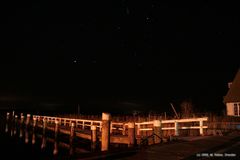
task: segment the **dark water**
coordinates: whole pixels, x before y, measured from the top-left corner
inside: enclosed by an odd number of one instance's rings
[[[100,152],[100,144],[95,145],[93,146],[89,140],[85,140],[77,138],[75,138],[71,141],[69,135],[59,134],[56,139],[54,132],[47,130],[44,135],[43,129],[38,127],[34,128],[32,126],[20,125],[20,123],[10,119],[6,122],[6,113],[0,113],[0,159],[22,159],[24,160],[29,159],[33,160],[38,159],[50,160],[54,159],[89,159],[87,158],[96,159],[118,159],[125,156],[130,155],[124,153],[127,145],[111,144],[109,147],[110,152],[104,153]],[[57,154],[53,154],[55,149],[55,152],[57,147]],[[118,152],[123,150],[124,152]]]
[[[34,131],[32,127],[21,126],[17,124],[11,120],[6,123],[6,116],[1,114],[0,135],[0,147],[1,145],[0,152],[0,159],[42,159],[46,160],[51,159],[81,159],[81,155],[87,154],[91,154],[90,145],[86,142],[82,142],[84,143],[78,145],[82,147],[86,147],[81,149],[69,144],[69,137],[64,138],[63,134],[60,142],[60,134],[57,141],[54,137],[54,133],[47,131],[45,136],[46,144],[42,149],[43,143],[43,133],[40,127],[35,129]],[[58,153],[54,155],[54,149],[58,148]],[[35,143],[31,140],[35,139]],[[76,144],[76,139],[75,142]]]

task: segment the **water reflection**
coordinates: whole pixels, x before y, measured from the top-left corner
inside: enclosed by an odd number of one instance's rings
[[[35,144],[36,142],[36,135],[35,130],[33,130],[32,137],[32,144]]]
[[[46,147],[46,139],[45,134],[43,134],[42,139],[41,149],[45,149]]]
[[[23,136],[23,126],[21,125],[19,129],[20,130],[19,133],[19,137],[22,138]]]
[[[25,143],[28,144],[29,140],[29,134],[27,126],[25,129]]]
[[[9,128],[8,123],[6,123],[5,130],[6,134],[9,130]]]
[[[61,149],[62,150],[63,149],[64,157],[66,153],[67,155],[68,156],[74,156],[79,153],[90,152],[90,146],[85,146],[89,148],[88,149],[88,150],[82,148],[86,148],[83,145],[80,149],[76,146],[75,146],[77,138],[76,137],[74,133],[72,136],[66,137],[62,137],[57,126],[55,126],[55,134],[50,133],[50,131],[46,130],[47,128],[45,123],[42,128],[41,127],[41,125],[37,125],[33,123],[30,123],[30,125],[26,125],[22,119],[18,121],[16,118],[14,120],[8,119],[10,120],[5,123],[5,128],[3,128],[3,132],[5,131],[10,138],[10,134],[14,140],[16,137],[16,140],[20,140],[22,145],[23,144],[29,146],[28,144],[30,143],[33,145],[39,144],[36,146],[39,150],[43,150],[44,153],[49,152],[48,148],[52,148],[50,151],[52,155],[57,156],[57,157],[62,155]],[[96,150],[96,145],[92,143],[92,151]],[[48,142],[51,142],[50,147],[46,146]],[[43,133],[39,134],[39,131],[40,127]],[[35,149],[35,146],[31,146],[34,147]]]
[[[54,142],[54,146],[53,155],[57,155],[58,153],[58,141],[56,139]]]

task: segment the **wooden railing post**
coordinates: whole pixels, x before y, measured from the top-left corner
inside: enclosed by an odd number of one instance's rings
[[[91,149],[94,150],[96,149],[97,136],[97,132],[96,127],[97,126],[93,125],[91,127],[91,141],[92,141],[91,145]]]
[[[37,117],[35,116],[33,116],[33,126],[32,139],[32,144],[35,144],[36,140],[35,142],[36,137],[35,133],[35,129],[37,125]]]
[[[175,121],[175,136],[179,136],[179,134],[178,123],[179,122]]]
[[[124,122],[123,125],[122,135],[125,135],[126,133],[126,126]]]
[[[6,121],[5,132],[7,133],[9,130],[9,126],[8,126],[10,115],[9,111],[8,113],[7,111],[6,117]]]
[[[141,136],[140,127],[141,127],[140,122],[137,126],[137,136],[140,137]]]
[[[75,134],[75,123],[71,123],[70,137],[70,151],[69,152],[71,156],[74,152],[74,149],[73,142]]]
[[[55,120],[55,133],[54,146],[53,155],[57,155],[58,153],[58,140],[59,126],[59,122],[56,118]]]
[[[44,149],[46,146],[46,136],[45,138],[47,124],[47,119],[45,116],[43,119],[43,131],[42,140],[41,149]]]
[[[15,115],[15,123],[19,122],[18,121],[18,115]]]
[[[55,120],[55,139],[59,138],[58,137],[59,129],[59,121],[57,120]]]
[[[159,137],[163,136],[161,134],[161,121],[159,120],[154,120],[153,125],[154,129],[153,127],[153,133],[155,134],[154,137],[154,143],[160,143],[161,142],[161,138]]]
[[[33,127],[34,129],[37,125],[37,119],[34,115],[33,120]]]
[[[31,115],[29,114],[27,114],[26,125],[28,126],[30,123],[30,119]]]
[[[199,121],[200,127],[199,131],[201,136],[203,136],[203,120],[201,120]]]
[[[14,109],[12,112],[12,119],[14,119],[15,113]]]
[[[22,126],[24,123],[24,117],[25,116],[21,115],[21,122],[20,122]]]
[[[128,125],[128,136],[129,140],[128,147],[133,147],[135,144],[135,123],[133,122],[129,122]]]
[[[8,121],[10,117],[10,113],[8,111],[6,115],[6,120]]]
[[[102,113],[102,134],[101,138],[102,136],[101,143],[101,151],[107,151],[109,146],[110,140],[110,114],[108,113]]]

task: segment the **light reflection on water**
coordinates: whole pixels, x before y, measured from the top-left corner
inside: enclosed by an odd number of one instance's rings
[[[68,139],[69,143],[65,142],[60,142],[59,139],[60,139],[59,135],[55,135],[51,137],[52,134],[47,130],[44,130],[41,128],[30,126],[27,125],[23,123],[18,123],[14,121],[8,121],[5,125],[5,126],[4,130],[6,135],[9,135],[9,139],[10,138],[15,140],[17,144],[18,143],[24,142],[23,143],[22,145],[33,146],[29,149],[33,148],[31,149],[39,148],[37,152],[42,152],[47,154],[45,155],[52,154],[52,156],[60,156],[64,155],[65,156],[70,157],[75,155],[75,147],[73,143],[73,139],[69,138]],[[81,148],[80,150],[82,150],[89,153],[92,151],[88,151],[85,149]],[[82,153],[77,153],[80,154]]]

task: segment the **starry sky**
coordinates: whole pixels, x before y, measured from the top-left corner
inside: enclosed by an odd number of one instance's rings
[[[124,103],[145,104],[159,110],[165,107],[171,102],[176,104],[185,99],[191,99],[198,108],[211,109],[216,109],[223,105],[222,98],[227,93],[227,83],[233,79],[239,67],[239,58],[240,14],[236,4],[231,2],[215,3],[208,1],[200,1],[192,3],[150,0],[139,1],[131,0],[97,1],[90,0],[78,2],[48,2],[40,1],[30,2],[20,1],[15,3],[9,2],[1,2],[1,27],[0,62],[1,68],[0,97],[19,97],[23,96],[27,99],[34,97],[50,97],[59,102],[68,101],[79,103],[84,101],[111,102],[110,109],[114,104]]]

